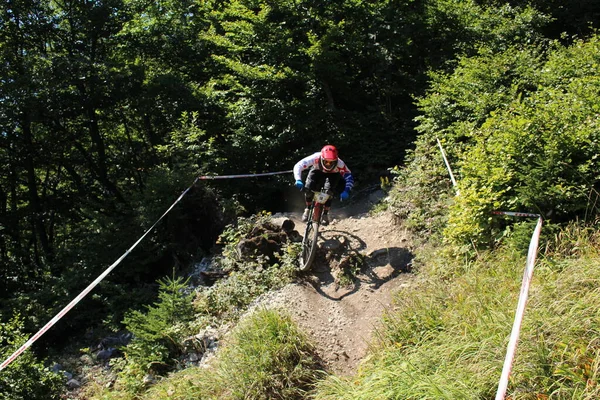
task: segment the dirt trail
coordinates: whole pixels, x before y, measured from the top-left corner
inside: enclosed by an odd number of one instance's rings
[[[349,375],[355,372],[360,361],[366,355],[369,344],[386,308],[391,307],[394,293],[402,286],[410,285],[415,279],[409,272],[412,258],[411,245],[408,233],[393,221],[393,217],[386,212],[373,216],[366,213],[370,204],[366,202],[360,206],[332,209],[332,223],[322,229],[322,237],[319,242],[322,249],[334,244],[345,243],[343,250],[345,254],[361,253],[365,261],[356,281],[352,287],[340,287],[334,282],[335,266],[327,259],[327,250],[320,251],[310,272],[306,274],[304,282],[289,285],[278,291],[270,293],[260,301],[261,306],[287,309],[297,323],[313,340],[321,357],[331,371],[339,375]],[[281,216],[293,219],[299,232],[303,233],[304,225],[299,221],[300,213]]]

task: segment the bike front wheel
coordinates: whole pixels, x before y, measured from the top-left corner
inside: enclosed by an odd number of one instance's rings
[[[319,225],[311,221],[307,222],[307,223],[302,243],[302,251],[300,257],[300,271],[307,271],[310,267],[314,259],[316,254],[318,234],[318,229]]]

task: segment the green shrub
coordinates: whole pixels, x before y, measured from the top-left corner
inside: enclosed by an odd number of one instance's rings
[[[493,216],[491,212],[497,210],[538,213],[553,222],[560,223],[577,218],[592,221],[598,214],[599,155],[600,150],[597,95],[600,84],[600,39],[594,37],[586,41],[578,41],[567,48],[555,43],[541,50],[521,50],[513,48],[501,53],[482,52],[476,57],[464,58],[451,75],[435,74],[427,96],[418,101],[423,115],[418,118],[420,135],[406,170],[398,180],[393,204],[400,216],[406,215],[410,226],[428,233],[443,230],[444,238],[464,251],[495,245],[504,237],[511,221]],[[436,143],[437,137],[442,141],[457,181],[460,194],[449,201],[449,178]]]
[[[600,87],[600,45],[596,39],[586,44],[579,44],[581,57],[592,63],[588,53],[595,54],[596,74],[583,67],[575,73],[565,68],[555,68],[556,58],[561,54],[563,63],[572,64],[573,49],[558,49],[541,73],[545,84],[527,98],[514,100],[503,110],[492,113],[485,123],[473,135],[472,146],[462,154],[459,166],[462,177],[460,184],[461,194],[451,208],[446,236],[454,242],[464,242],[468,239],[490,245],[494,238],[502,233],[503,225],[494,225],[490,212],[497,209],[538,213],[546,218],[559,222],[571,220],[577,217],[590,218],[598,214],[596,184],[600,181],[599,170],[600,137],[597,94]]]
[[[147,306],[145,312],[135,311],[128,313],[123,321],[126,327],[133,335],[132,342],[124,348],[125,359],[115,361],[115,367],[120,370],[120,382],[128,391],[135,392],[140,391],[144,385],[144,377],[148,374],[162,374],[174,368],[177,364],[177,357],[181,355],[184,338],[190,335],[189,323],[193,318],[192,295],[187,292],[186,282],[181,278],[174,279],[163,279],[158,281],[160,288],[158,301],[152,306]]]
[[[31,349],[24,352],[0,372],[0,400],[57,400],[62,398],[66,381],[64,376],[52,372],[37,360]],[[23,320],[17,315],[5,323],[0,323],[0,358],[3,362],[26,342],[27,338],[23,331]]]
[[[431,88],[426,95],[417,101],[422,114],[415,119],[418,123],[416,129],[421,133],[415,143],[415,149],[408,153],[405,168],[399,172],[394,188],[391,192],[391,210],[406,222],[410,228],[429,237],[442,232],[448,222],[449,207],[453,204],[456,191],[452,186],[448,171],[442,157],[437,141],[439,138],[456,179],[460,184],[465,177],[459,165],[464,155],[474,144],[477,129],[486,121],[492,111],[503,107],[514,99],[525,96],[536,88],[533,78],[540,63],[539,51],[532,49],[525,50],[513,47],[505,51],[496,53],[482,49],[478,56],[461,58],[457,67],[452,74],[436,73],[432,74]],[[460,221],[463,226],[457,227],[459,238],[466,227],[469,233],[474,222]],[[467,192],[465,201],[471,201],[471,197]],[[459,211],[462,206],[455,206]]]
[[[323,376],[322,366],[313,346],[293,322],[289,316],[273,310],[262,309],[255,312],[242,321],[233,331],[214,361],[208,367],[188,369],[174,374],[151,389],[144,398],[149,399],[167,398],[180,400],[211,399],[282,399],[280,400],[307,399],[314,383]]]
[[[441,232],[447,221],[448,207],[452,200],[453,194],[452,185],[445,167],[434,140],[429,140],[423,135],[417,139],[417,147],[408,154],[408,167],[398,171],[394,181],[394,185],[389,194],[389,209],[397,217],[410,229],[423,235],[430,237],[436,233]]]

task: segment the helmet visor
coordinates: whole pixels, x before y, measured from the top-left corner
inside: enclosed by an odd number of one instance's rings
[[[331,170],[336,166],[337,162],[337,160],[327,160],[323,159],[322,161],[324,169],[327,170]]]

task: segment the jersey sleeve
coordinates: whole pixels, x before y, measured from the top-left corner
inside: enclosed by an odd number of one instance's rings
[[[345,190],[349,192],[353,187],[354,183],[354,179],[352,174],[351,172],[345,163],[340,159],[338,159],[338,165],[337,167],[340,173],[343,177],[345,181]]]
[[[300,180],[302,172],[303,171],[315,165],[318,161],[320,156],[320,152],[318,152],[304,158],[296,163],[293,169],[294,180]]]

